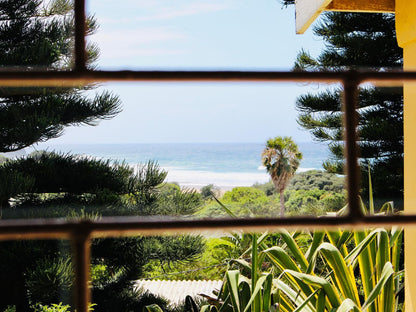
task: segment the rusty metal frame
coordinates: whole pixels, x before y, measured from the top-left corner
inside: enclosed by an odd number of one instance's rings
[[[348,228],[359,228],[375,226],[391,227],[396,226],[416,226],[416,215],[364,216],[359,207],[359,199],[360,177],[358,164],[357,131],[357,103],[358,86],[365,81],[384,84],[401,84],[406,81],[416,80],[416,72],[380,72],[368,71],[312,72],[240,71],[106,71],[88,70],[86,64],[85,37],[85,0],[75,0],[75,65],[72,71],[0,71],[0,86],[46,86],[77,85],[95,82],[122,81],[150,81],[163,82],[167,81],[184,82],[251,82],[255,83],[300,82],[298,81],[340,83],[344,86],[344,113],[347,167],[346,165],[349,212],[347,216],[338,217],[314,218],[299,217],[289,218],[221,219],[195,220],[149,219],[141,217],[121,217],[105,218],[95,221],[68,221],[57,219],[0,220],[0,240],[35,239],[67,239],[72,241],[74,266],[76,279],[75,284],[74,302],[76,310],[80,312],[87,312],[90,299],[89,280],[90,258],[90,242],[92,238],[129,235],[153,235],[207,231],[226,231],[235,230],[256,231],[305,228],[314,229],[347,227]]]

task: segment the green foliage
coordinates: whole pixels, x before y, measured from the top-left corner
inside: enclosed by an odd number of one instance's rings
[[[71,293],[71,288],[73,280],[73,272],[71,263],[69,259],[65,260],[62,258],[53,259],[45,258],[37,261],[33,269],[28,272],[26,278],[25,282],[28,292],[29,300],[32,302],[39,302],[48,305],[58,302],[70,303]]]
[[[38,152],[26,158],[4,162],[0,166],[0,206],[7,209],[1,218],[50,216],[59,217],[96,217],[100,215],[128,214],[133,215],[145,214],[157,205],[159,187],[167,174],[152,162],[134,169],[124,164],[118,164],[82,157],[44,152]],[[114,117],[120,110],[119,98],[106,91],[93,96],[91,90],[96,85],[80,86],[70,88],[0,88],[0,152],[14,151],[62,135],[64,128],[71,125],[97,125],[99,121]],[[27,70],[69,70],[73,64],[74,26],[73,1],[63,0],[44,1],[32,0],[11,0],[0,2],[0,15],[3,22],[0,31],[0,66],[10,68],[21,67]],[[60,288],[69,288],[66,255],[58,250],[52,241],[15,241],[0,243],[0,310],[14,303],[17,312],[27,312],[31,304],[40,303],[32,307],[38,311],[66,311],[67,307],[57,303],[57,293]],[[154,240],[164,249],[163,239],[133,238],[115,241],[100,240],[92,247],[98,258],[92,258],[96,265],[108,268],[112,274],[106,275],[101,271],[96,271],[95,290],[96,298],[101,298],[101,310],[141,310],[141,306],[136,305],[138,298],[132,288],[129,278],[137,276],[141,273],[141,268],[150,258]],[[164,255],[171,261],[192,260],[203,247],[202,240],[166,240],[167,247],[173,245],[182,252],[170,249]],[[187,205],[174,208],[176,213],[191,212],[199,198],[194,194],[183,194],[179,191],[169,203],[188,200]],[[92,44],[87,44],[89,69],[98,55],[98,49]],[[87,35],[92,34],[98,26],[93,17],[87,17]],[[56,301],[50,306],[44,306],[44,302]],[[13,207],[8,207],[13,198]],[[109,246],[113,250],[102,250]]]
[[[111,275],[110,271],[105,264],[99,264],[101,263],[97,264],[92,264],[91,267],[91,280],[93,287],[99,286],[105,284],[106,281],[111,279]]]
[[[345,181],[344,177],[336,174],[324,171],[316,170],[309,170],[309,171],[297,173],[290,180],[287,186],[287,190],[311,190],[316,189],[323,190],[329,192],[333,192],[338,193],[342,192],[345,188]],[[261,190],[268,196],[276,194],[276,190],[272,182],[266,182],[268,183],[261,184],[257,183],[252,186]]]
[[[283,250],[276,247],[265,250],[264,252],[274,264],[274,266],[281,274],[277,284],[281,293],[279,299],[284,307],[281,311],[298,311],[302,307],[311,311],[329,311],[333,308],[337,309],[351,301],[359,310],[369,308],[369,311],[395,311],[399,302],[398,293],[401,289],[403,280],[400,270],[397,255],[400,251],[402,246],[402,231],[397,229],[390,232],[380,229],[351,233],[345,231],[338,231],[323,233],[316,233],[311,236],[311,246],[305,254],[298,252],[299,256],[289,257],[278,256]],[[318,269],[316,265],[320,257],[324,259],[323,266]],[[358,268],[359,274],[354,273],[354,268]],[[289,269],[287,263],[292,263]],[[377,266],[375,272],[373,266]],[[363,300],[358,299],[362,296]]]
[[[285,208],[284,204],[283,193],[289,181],[293,176],[298,168],[302,159],[302,155],[299,151],[297,146],[290,137],[276,137],[268,140],[266,146],[261,155],[262,159],[262,163],[271,177],[271,180],[275,186],[280,195],[280,216],[283,217],[285,213]]]
[[[248,214],[259,215],[266,210],[268,210],[264,208],[270,203],[270,198],[267,197],[264,192],[251,187],[237,187],[229,191],[228,191],[223,195],[222,200],[225,204],[235,204],[239,206],[243,211],[247,211]]]
[[[72,88],[38,88],[32,87],[12,88],[2,88],[0,92],[0,101],[4,104],[0,106],[0,151],[5,152],[18,150],[36,143],[60,136],[66,126],[83,124],[90,125],[96,125],[99,120],[113,118],[120,110],[120,103],[119,98],[105,91],[90,98],[82,91],[93,86],[81,86]],[[71,1],[59,0],[45,2],[36,0],[10,0],[0,2],[0,17],[5,22],[0,31],[0,66],[4,68],[21,67],[28,70],[39,69],[47,70],[70,69],[73,64],[74,28],[73,4]],[[90,67],[95,60],[98,54],[97,48],[92,45],[88,45],[88,62]],[[91,16],[88,20],[89,27],[87,34],[92,34],[98,25]]]
[[[289,190],[308,190],[317,189],[326,191],[331,192],[342,192],[345,188],[345,181],[344,177],[333,174],[327,172],[315,170],[310,170],[310,171],[298,173],[294,175],[289,184],[287,188]]]
[[[380,229],[370,231],[352,233],[340,231],[310,234],[310,244],[305,254],[298,246],[296,236],[282,231],[281,236],[285,243],[285,248],[277,246],[267,247],[264,243],[265,235],[259,238],[253,235],[251,250],[251,263],[241,259],[234,260],[242,269],[227,271],[223,287],[218,297],[217,311],[269,311],[275,303],[281,311],[342,311],[347,305],[353,307],[358,311],[364,310],[373,311],[397,311],[399,304],[398,292],[403,288],[403,274],[400,270],[398,261],[402,243],[403,231],[396,229],[390,232]],[[263,271],[264,262],[270,262],[269,271]],[[354,273],[354,268],[359,268],[359,274]],[[317,266],[321,257],[324,262]]]
[[[120,281],[109,284],[104,288],[97,288],[93,289],[93,301],[97,303],[93,310],[98,312],[115,311],[144,311],[145,306],[155,304],[163,308],[164,311],[169,311],[168,301],[162,297],[154,295],[148,292],[143,292],[142,290],[131,288],[131,281],[126,280]]]
[[[374,70],[389,70],[402,67],[402,50],[397,44],[395,30],[395,18],[393,14],[368,14],[331,12],[323,15],[321,22],[314,29],[314,34],[325,42],[325,48],[317,58],[313,58],[305,51],[300,51],[294,69],[303,70],[338,70],[350,68],[370,68]],[[366,85],[359,90],[358,130],[360,134],[358,141],[363,171],[366,163],[370,163],[375,176],[374,185],[374,193],[379,196],[396,197],[401,197],[403,193],[403,95],[402,88],[377,88]],[[324,168],[330,172],[343,173],[344,165],[344,144],[341,106],[342,90],[331,88],[330,90],[302,95],[297,100],[296,106],[299,112],[298,123],[312,134],[313,138],[319,141],[328,142],[332,158],[324,163]],[[363,186],[367,189],[366,179],[367,173],[363,172]]]
[[[161,265],[165,263],[169,265],[174,262],[190,262],[195,260],[200,257],[203,252],[205,248],[204,240],[202,236],[192,235],[182,235],[184,236],[170,237],[160,237],[156,238],[153,247],[155,249],[152,256],[160,261]]]
[[[344,179],[335,175],[319,171],[311,171],[295,175],[284,194],[286,210],[288,215],[312,215],[316,216],[323,215],[327,212],[335,211],[341,208],[346,204],[347,196],[343,186]],[[220,201],[236,216],[268,216],[273,215],[279,200],[279,194],[276,194],[273,184],[271,182],[263,184],[257,184],[252,187],[238,187],[226,192]],[[203,217],[207,216],[214,217],[225,217],[229,214],[216,201],[209,201],[204,206],[196,215]]]
[[[0,188],[0,194],[5,207],[11,197],[15,197],[14,210],[5,211],[3,218],[8,218],[19,215],[19,209],[23,216],[30,217],[33,209],[36,209],[32,216],[43,217],[62,217],[66,216],[75,209],[88,209],[93,215],[96,210],[102,215],[130,215],[147,214],[153,205],[158,199],[159,187],[163,182],[167,174],[156,163],[152,162],[133,168],[124,163],[111,163],[107,161],[94,159],[90,157],[61,154],[50,152],[41,152],[0,165],[0,176],[9,177],[10,183],[6,184]],[[199,204],[198,196],[194,194],[186,195],[178,194],[177,196],[184,200],[181,207],[189,210],[194,209]]]
[[[32,306],[33,312],[69,312],[71,311],[71,307],[68,305],[63,305],[62,303],[58,303],[60,304],[53,303],[49,305],[43,305],[38,303],[38,304]],[[89,310],[92,311],[93,309]]]
[[[49,305],[39,304],[41,303],[35,303],[37,304],[31,306],[32,311],[35,312],[71,312],[71,308],[70,305],[65,305],[60,302],[61,303],[55,304],[57,303],[53,303]],[[95,304],[90,304],[88,308],[88,311],[94,311],[94,308]]]
[[[132,168],[125,164],[111,163],[109,161],[94,159],[90,157],[50,152],[34,155],[8,162],[0,167],[1,171],[12,170],[33,178],[35,182],[32,193],[60,193],[62,192],[75,194],[94,193],[98,190],[108,190],[117,194],[133,193],[139,188],[145,188],[140,184],[144,181],[139,175],[135,174]],[[156,176],[151,177],[157,180],[156,185],[162,183],[167,173],[162,171]],[[147,166],[147,171],[153,170],[149,168],[157,165],[152,163]]]
[[[181,190],[179,186],[175,184],[166,183],[160,188],[159,193],[157,204],[152,214],[157,214],[174,216],[185,215],[190,215],[197,211],[200,207],[202,203],[202,199],[201,195],[194,190]]]
[[[0,165],[1,165],[6,162],[10,160],[9,158],[3,155],[0,155]]]
[[[0,181],[4,181],[0,185],[0,208],[4,208],[9,207],[9,200],[10,198],[19,194],[30,192],[33,188],[34,184],[34,180],[33,178],[15,170],[11,168],[5,168],[4,166],[10,162],[0,164]],[[1,213],[0,217],[2,217]]]
[[[104,267],[109,276],[105,274],[99,279],[95,279],[95,284],[93,290],[93,300],[97,305],[96,311],[107,311],[107,309],[114,311],[119,311],[140,310],[144,307],[143,300],[148,303],[158,298],[143,294],[132,288],[131,281],[139,278],[145,275],[143,271],[146,266],[149,267],[149,263],[153,264],[157,262],[161,269],[169,269],[180,264],[189,264],[197,260],[203,252],[205,247],[204,240],[201,236],[189,236],[138,237],[97,239],[93,241],[92,250],[93,265]]]
[[[329,212],[338,210],[346,204],[347,196],[344,187],[344,177],[331,173],[315,170],[298,173],[291,179],[284,194],[285,205],[288,215],[322,215]],[[271,182],[263,184],[255,184],[253,187],[266,193],[267,195],[277,199],[278,195]]]
[[[24,212],[23,216],[47,216],[94,219],[102,215],[143,214],[154,211],[160,214],[174,213],[179,214],[190,213],[196,209],[201,201],[201,196],[194,192],[181,191],[177,186],[161,186],[166,176],[166,172],[161,170],[157,164],[150,162],[134,169],[124,164],[111,164],[107,161],[46,152],[40,152],[18,160],[8,162],[0,167],[0,171],[11,170],[23,173],[34,181],[31,192],[35,190],[40,193],[23,193],[18,195],[13,207],[6,210],[8,217],[16,216],[16,211]],[[204,240],[199,236],[179,236],[177,237],[134,237],[115,239],[94,239],[92,248],[94,299],[99,306],[98,311],[117,310],[129,310],[133,307],[144,307],[140,300],[151,297],[145,295],[138,297],[130,282],[142,276],[144,264],[156,259],[166,268],[179,263],[188,264],[197,260],[204,250]],[[23,312],[31,301],[46,304],[69,301],[69,290],[72,280],[69,273],[70,266],[63,254],[49,247],[38,245],[31,241],[25,248],[16,243],[0,243],[0,267],[8,268],[8,274],[0,277],[0,291],[13,293],[4,299],[6,305],[18,301],[22,304],[16,308]],[[2,288],[8,284],[8,291]],[[30,259],[30,263],[25,262],[24,259]],[[49,193],[53,191],[60,193]]]
[[[239,258],[231,261],[239,266],[240,270],[227,270],[224,279],[224,283],[215,305],[203,307],[201,311],[211,310],[228,312],[245,311],[259,312],[273,310],[278,307],[279,311],[306,311],[313,312],[352,311],[399,311],[402,301],[400,293],[403,289],[403,277],[401,252],[403,247],[403,229],[394,228],[390,230],[379,229],[350,232],[341,230],[300,234],[283,231],[278,234],[283,244],[270,246],[267,232],[260,237],[250,233],[251,245]],[[371,202],[369,211],[362,203],[362,210],[373,212],[373,202]],[[244,258],[248,252],[251,252],[250,261]],[[305,243],[306,248],[298,247]],[[338,214],[344,213],[344,208]]]
[[[257,217],[271,215],[275,210],[277,203],[272,197],[268,197],[265,193],[257,188],[251,187],[237,187],[229,191],[225,192],[221,200],[234,215],[239,216],[244,216]],[[222,206],[216,200],[212,200],[206,202],[202,209],[195,214],[197,217],[225,217],[229,216]]]
[[[271,177],[271,179],[278,191],[284,190],[289,180],[295,173],[302,159],[302,154],[298,150],[297,146],[290,137],[276,137],[267,141],[266,147],[262,153],[262,163]]]
[[[215,186],[212,183],[201,188],[200,193],[202,197],[204,200],[211,199],[212,195],[213,196],[219,197],[219,189]]]
[[[47,264],[42,265],[42,263],[53,262],[52,258],[63,262],[65,261],[57,259],[68,259],[68,255],[69,246],[67,241],[49,240],[22,240],[20,241],[4,241],[0,242],[0,270],[3,274],[0,274],[0,310],[4,309],[9,305],[16,305],[16,311],[28,311],[30,303],[29,296],[33,303],[37,302],[42,303],[41,301],[36,299],[34,294],[38,293],[34,286],[29,293],[27,286],[33,286],[37,285],[48,291],[40,296],[48,296],[49,293],[56,294],[60,288],[64,290],[65,295],[65,283],[62,288],[57,286],[59,280],[67,281],[59,268],[63,266],[58,265],[50,271],[43,272]],[[37,282],[32,278],[37,275],[40,279]],[[47,282],[51,283],[48,289]],[[28,281],[30,285],[26,285]],[[54,302],[56,303],[62,300]]]
[[[156,278],[166,280],[217,280],[222,279],[227,269],[229,260],[238,257],[248,246],[249,242],[245,239],[239,236],[225,236],[223,237],[215,237],[205,238],[205,248],[202,254],[191,262],[177,262],[162,266],[160,260],[153,260],[144,266],[145,271],[143,275],[147,278]]]
[[[276,188],[275,188],[274,184],[270,181],[271,182],[263,183],[258,183],[258,182],[253,185],[253,187],[262,191],[268,196],[269,196],[277,194]]]
[[[338,193],[326,192],[322,190],[316,189],[310,190],[289,190],[285,192],[286,203],[288,214],[293,215],[314,215],[316,216],[323,215],[327,212],[335,211],[340,209],[346,204],[347,198],[346,192]]]

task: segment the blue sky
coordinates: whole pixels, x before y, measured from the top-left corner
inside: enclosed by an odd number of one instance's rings
[[[294,7],[283,8],[279,0],[94,0],[88,2],[88,11],[94,14],[100,26],[99,31],[88,39],[100,46],[101,54],[97,67],[103,69],[212,69],[289,70],[293,65],[297,53],[303,48],[317,56],[324,44],[312,35],[310,29],[305,35],[295,35]],[[297,125],[294,104],[297,96],[311,90],[317,90],[319,86],[301,84],[245,83],[108,83],[95,90],[108,89],[119,95],[123,105],[123,112],[110,121],[103,121],[96,127],[70,127],[61,138],[49,141],[53,144],[66,143],[91,143],[234,142],[265,142],[270,136],[291,136],[298,141],[311,141],[310,135]]]

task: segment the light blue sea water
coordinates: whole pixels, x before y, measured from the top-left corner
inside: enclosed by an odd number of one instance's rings
[[[198,187],[209,184],[214,184],[221,187],[229,187],[243,185],[251,185],[257,182],[263,183],[268,181],[269,177],[261,165],[261,154],[265,144],[255,143],[166,143],[164,144],[111,144],[49,145],[48,150],[75,154],[88,155],[103,159],[110,159],[116,161],[124,161],[133,166],[151,160],[157,161],[162,168],[168,171],[168,181],[177,182],[182,185]],[[322,168],[322,162],[328,158],[328,151],[325,145],[311,142],[297,143],[304,156],[298,171]]]

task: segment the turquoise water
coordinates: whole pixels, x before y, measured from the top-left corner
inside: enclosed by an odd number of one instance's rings
[[[188,143],[179,144],[168,143],[164,144],[128,144],[52,145],[48,147],[48,151],[60,151],[66,153],[82,154],[104,159],[110,159],[116,161],[124,161],[133,166],[151,160],[157,161],[161,167],[168,171],[168,181],[174,181],[184,186],[201,186],[209,184],[213,184],[224,187],[228,187],[240,185],[251,185],[257,182],[263,183],[268,181],[269,177],[261,165],[261,153],[264,148],[264,144],[254,143]],[[328,156],[328,151],[325,145],[308,142],[298,144],[300,150],[303,154],[303,159],[300,166],[299,171],[304,171],[312,169],[321,169],[322,163]]]

